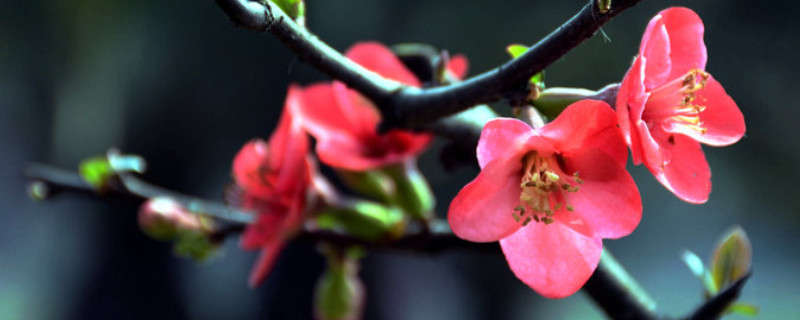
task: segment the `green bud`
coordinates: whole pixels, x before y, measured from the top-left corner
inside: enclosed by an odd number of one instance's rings
[[[82,161],[79,165],[79,174],[95,191],[100,193],[105,192],[108,190],[110,184],[110,180],[116,175],[107,157],[101,156],[97,156]]]
[[[364,303],[364,288],[363,284],[358,276],[358,265],[359,261],[348,256],[343,257],[328,253],[328,268],[319,280],[315,290],[314,312],[317,319],[330,320],[351,320],[360,319]]]
[[[371,197],[383,203],[390,203],[394,193],[396,192],[395,184],[387,174],[378,170],[365,171],[361,172],[338,169],[336,171],[342,182],[347,186],[358,193]]]
[[[388,176],[392,178],[397,189],[394,198],[394,203],[399,206],[414,219],[426,221],[432,218],[435,201],[433,193],[424,176],[419,171],[416,164],[416,159],[408,159],[402,163],[384,168],[383,170]]]
[[[191,230],[179,230],[177,239],[173,248],[176,255],[193,259],[200,262],[208,260],[213,254],[217,252],[219,245],[211,241],[209,234],[201,231]]]
[[[389,207],[368,201],[360,200],[350,200],[350,201],[328,209],[317,216],[317,223],[320,228],[329,229],[343,229],[348,233],[359,238],[370,241],[376,241],[386,238],[396,238],[402,235],[406,223],[402,211],[395,207]]]
[[[557,88],[552,88],[541,91],[539,95],[532,102],[535,108],[547,117],[553,119],[559,115],[566,107],[578,101],[593,97],[598,93],[591,90],[575,88],[565,88],[559,87]]]
[[[727,232],[719,241],[713,254],[710,268],[712,277],[714,282],[718,288],[723,288],[733,283],[748,273],[750,269],[752,256],[752,251],[749,239],[744,231],[741,227],[737,226]]]
[[[49,195],[49,188],[47,184],[42,181],[37,180],[29,182],[27,190],[29,197],[34,200],[39,201],[45,200]]]

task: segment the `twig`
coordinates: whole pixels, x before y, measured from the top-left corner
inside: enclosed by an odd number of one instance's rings
[[[750,272],[726,288],[710,299],[701,304],[694,312],[684,319],[691,320],[718,319],[724,314],[728,306],[735,302],[740,295],[744,285],[751,275]]]
[[[117,183],[113,183],[106,192],[118,196],[138,199],[143,201],[153,197],[164,196],[172,198],[182,204],[185,209],[195,213],[207,215],[226,220],[241,223],[251,223],[254,219],[253,214],[216,202],[199,199],[185,195],[150,184],[128,174],[119,174]],[[25,171],[25,176],[35,182],[45,183],[50,195],[60,191],[76,191],[81,193],[98,194],[95,190],[81,178],[78,173],[42,164],[29,164]]]
[[[267,30],[296,53],[298,58],[365,95],[380,107],[383,116],[382,131],[394,128],[419,128],[436,120],[480,104],[500,100],[516,92],[527,90],[527,80],[560,58],[569,51],[595,34],[604,23],[642,0],[615,0],[610,10],[604,13],[599,11],[593,0],[584,6],[575,16],[532,47],[524,54],[496,68],[458,83],[425,89],[409,87],[384,78],[354,63],[319,39],[305,28],[298,25],[275,5],[266,0],[263,4],[246,0],[214,0],[237,25],[254,30]]]

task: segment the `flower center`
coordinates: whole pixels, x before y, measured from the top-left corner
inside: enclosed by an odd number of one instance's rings
[[[697,105],[695,92],[704,88],[710,75],[701,69],[691,69],[684,77],[678,78],[659,87],[652,91],[642,115],[642,118],[651,130],[655,124],[662,124],[667,131],[681,131],[679,130],[670,130],[676,127],[685,127],[696,131],[702,134],[707,133],[699,116],[699,114],[707,108],[702,105]]]
[[[520,203],[514,210],[512,215],[516,221],[525,226],[532,221],[548,224],[554,222],[553,214],[563,208],[569,211],[573,210],[572,206],[568,204],[566,194],[577,192],[583,182],[576,171],[571,177],[562,171],[556,155],[548,158],[539,156],[538,152],[534,151],[525,155],[523,159],[523,169],[521,183]]]

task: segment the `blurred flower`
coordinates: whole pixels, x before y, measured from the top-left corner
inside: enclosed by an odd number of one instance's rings
[[[384,134],[378,134],[376,130],[380,118],[379,110],[369,100],[340,82],[314,84],[304,90],[303,103],[297,105],[297,114],[306,130],[317,139],[316,151],[321,162],[336,168],[358,171],[363,171],[401,162],[405,159],[416,156],[424,150],[432,139],[431,135],[398,130],[392,130]],[[347,57],[366,68],[390,79],[412,86],[420,86],[420,82],[389,49],[378,43],[365,42],[357,44],[346,53]],[[463,72],[466,68],[463,60],[453,60],[459,67],[454,73]]]
[[[483,129],[477,151],[478,162],[482,170],[478,177],[462,189],[450,205],[448,219],[455,234],[464,239],[477,242],[499,241],[511,269],[518,278],[542,295],[549,298],[563,298],[579,290],[597,267],[602,249],[601,238],[617,238],[630,234],[640,222],[642,208],[639,193],[632,179],[624,167],[627,155],[623,138],[617,127],[613,110],[602,101],[583,100],[568,107],[552,122],[538,129],[533,129],[523,122],[513,119],[501,118],[490,121]]]
[[[257,211],[256,222],[246,228],[242,238],[242,247],[247,250],[262,249],[262,253],[250,276],[249,284],[254,287],[263,281],[271,269],[277,257],[289,238],[301,228],[307,203],[309,186],[315,169],[307,155],[309,147],[308,138],[291,112],[296,104],[301,103],[303,90],[297,87],[290,87],[282,116],[268,143],[262,140],[252,140],[239,151],[233,162],[233,175],[237,188],[241,191],[236,202],[242,207]]]
[[[715,146],[725,146],[736,142],[743,136],[745,129],[743,115],[735,103],[718,82],[704,70],[707,58],[706,48],[703,39],[704,27],[699,17],[688,8],[671,8],[662,11],[650,21],[642,39],[639,53],[622,82],[616,104],[620,126],[631,149],[634,163],[639,164],[643,163],[662,184],[683,200],[694,203],[706,202],[711,189],[710,170],[699,143]]]

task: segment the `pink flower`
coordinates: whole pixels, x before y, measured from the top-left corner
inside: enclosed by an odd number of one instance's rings
[[[309,145],[308,138],[291,112],[296,104],[301,103],[303,92],[299,87],[290,87],[282,116],[268,143],[258,139],[248,142],[235,157],[233,165],[233,176],[236,184],[241,191],[238,201],[242,207],[255,210],[258,215],[255,223],[247,227],[242,238],[242,248],[249,250],[262,249],[262,253],[250,276],[249,282],[251,286],[256,286],[262,282],[268,274],[276,259],[290,237],[301,228],[310,184],[315,169],[307,156]]]
[[[699,17],[688,8],[671,8],[662,11],[650,21],[642,39],[639,53],[622,82],[616,103],[619,123],[627,142],[631,149],[634,163],[639,164],[643,163],[662,184],[683,200],[694,203],[702,203],[708,200],[711,187],[710,170],[699,143],[715,146],[729,145],[739,140],[745,132],[745,123],[741,112],[719,83],[704,70],[707,58],[706,48],[703,41],[704,27]]]
[[[298,105],[297,113],[306,129],[317,141],[316,151],[320,161],[333,167],[356,171],[363,171],[401,162],[406,159],[417,156],[427,147],[432,138],[430,134],[393,130],[381,135],[375,131],[380,119],[379,111],[369,100],[340,82],[314,84],[305,89],[303,104]],[[347,51],[346,56],[358,64],[387,78],[412,86],[420,86],[420,82],[389,49],[378,43],[365,42],[357,44]],[[456,57],[451,62],[449,71],[456,76],[462,75],[466,70],[466,60],[462,57]]]
[[[630,234],[640,222],[642,208],[638,190],[624,167],[627,156],[624,140],[616,124],[614,112],[608,105],[600,101],[584,100],[570,105],[552,122],[536,130],[516,119],[500,118],[491,121],[484,126],[477,150],[478,161],[482,171],[474,180],[462,189],[450,205],[448,219],[454,233],[462,239],[477,242],[499,241],[511,269],[518,278],[543,296],[550,298],[562,298],[570,295],[582,287],[598,265],[602,248],[601,238],[617,238]]]

